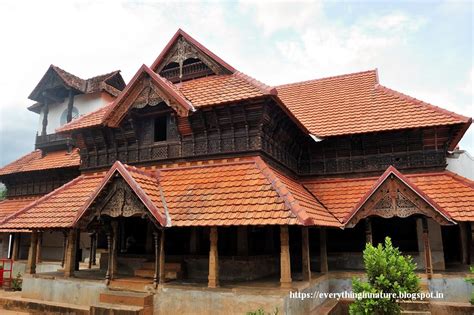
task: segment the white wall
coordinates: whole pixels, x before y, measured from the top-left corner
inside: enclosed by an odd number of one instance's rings
[[[91,112],[109,103],[113,99],[109,94],[102,92],[96,92],[98,93],[76,95],[74,98],[74,106],[78,111],[80,116]],[[60,121],[61,116],[63,112],[67,109],[68,101],[67,97],[62,103],[49,104],[48,121],[47,130],[47,134],[55,133],[55,129],[61,126]],[[38,134],[41,134],[44,111],[42,110],[39,116],[38,130]]]
[[[474,180],[474,159],[467,151],[459,150],[452,153],[447,159],[447,169],[461,176]]]

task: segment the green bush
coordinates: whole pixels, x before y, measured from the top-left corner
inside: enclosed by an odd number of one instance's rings
[[[354,278],[352,281],[353,291],[357,294],[370,293],[374,294],[379,293],[388,293],[393,294],[406,293],[415,293],[420,291],[419,278],[415,273],[416,265],[410,256],[403,256],[399,250],[393,246],[389,237],[386,237],[384,247],[381,243],[376,247],[368,243],[363,253],[366,272],[367,274],[367,282],[362,281]],[[349,311],[351,315],[368,314],[400,314],[401,310],[397,299],[392,295],[390,297],[374,298],[364,298],[358,299],[350,305]]]
[[[262,308],[260,308],[255,311],[250,311],[245,314],[248,315],[278,315],[278,309],[277,307],[273,313],[269,313],[265,312]]]
[[[11,286],[12,290],[17,291],[21,291],[22,287],[22,277],[20,272],[18,272],[17,276],[13,279],[12,280],[12,284]]]
[[[466,278],[466,281],[470,283],[474,286],[474,277],[470,277]],[[471,294],[471,297],[470,302],[473,306],[474,304],[474,289]],[[473,275],[474,273],[474,267],[472,266],[470,266],[470,270]]]

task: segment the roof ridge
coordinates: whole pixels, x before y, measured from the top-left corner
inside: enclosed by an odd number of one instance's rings
[[[240,71],[234,71],[236,72],[231,75],[233,75],[244,80],[248,83],[254,86],[258,89],[264,94],[277,95],[277,91],[275,87],[270,86],[260,81],[255,78],[248,75]]]
[[[268,180],[270,184],[277,193],[280,198],[282,198],[291,213],[298,219],[301,224],[306,226],[315,224],[312,218],[306,212],[295,198],[291,192],[286,185],[282,182],[271,168],[259,157],[254,157],[254,162],[256,166],[261,172],[264,177]]]
[[[79,175],[79,176],[70,181],[55,189],[49,193],[43,196],[31,203],[25,207],[6,217],[1,221],[0,222],[0,226],[6,222],[7,221],[16,218],[18,215],[23,213],[39,203],[50,198],[59,192],[78,182],[80,180],[87,176],[83,175]]]
[[[451,116],[453,118],[460,119],[464,123],[468,123],[471,118],[467,117],[445,109],[440,107],[415,98],[403,93],[387,87],[378,83],[375,85],[375,89],[381,90],[394,96],[413,103],[418,106],[423,107],[427,107],[439,113]]]
[[[325,77],[320,78],[301,81],[296,82],[292,83],[288,83],[280,85],[275,86],[276,89],[284,87],[292,86],[301,85],[327,80],[338,79],[354,76],[365,74],[369,73],[374,72],[376,76],[376,84],[378,84],[378,73],[377,69],[371,69],[373,70],[368,70],[344,74]]]

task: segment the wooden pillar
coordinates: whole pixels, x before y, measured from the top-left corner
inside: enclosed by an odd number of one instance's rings
[[[98,237],[98,233],[96,232],[95,234],[93,246],[92,264],[92,265],[96,266],[97,265],[96,261],[96,257],[97,253],[96,254],[97,249]]]
[[[74,95],[72,89],[69,89],[68,101],[67,114],[67,122],[70,122],[72,119],[73,106],[74,100]]]
[[[110,278],[112,281],[115,277],[117,272],[117,257],[118,237],[119,239],[118,230],[118,222],[113,220],[112,225],[112,235],[111,254],[110,252],[111,258],[111,269]]]
[[[164,284],[165,282],[165,251],[164,247],[165,241],[165,231],[163,228],[161,231],[160,243],[159,254],[159,282],[160,284]]]
[[[106,233],[107,241],[108,257],[107,262],[107,268],[106,272],[105,279],[107,285],[109,284],[111,279],[112,259],[112,252],[111,254],[112,248],[112,233],[111,231],[107,231]]]
[[[160,267],[159,269],[160,259],[160,244],[157,230],[153,232],[154,250],[155,256],[154,271],[154,275],[153,279],[154,287],[157,288],[159,280],[159,273]]]
[[[428,279],[431,279],[433,274],[432,263],[431,249],[429,240],[428,225],[427,219],[424,217],[422,218],[423,236],[424,251],[425,265],[425,269],[427,276]]]
[[[36,251],[36,262],[37,264],[41,262],[42,260],[41,255],[42,257],[42,242],[43,234],[42,232],[38,232],[37,250]]]
[[[248,256],[248,227],[246,226],[238,226],[237,229],[237,252],[239,256]]]
[[[93,258],[94,252],[94,245],[95,233],[89,233],[90,239],[90,245],[89,256],[88,269],[91,269],[92,267]]]
[[[46,98],[44,98],[44,106],[43,115],[42,126],[42,130],[41,135],[44,136],[47,134],[48,116],[49,111],[49,107],[48,102]]]
[[[370,218],[366,218],[365,221],[365,229],[366,239],[366,243],[373,244],[372,231],[372,224]]]
[[[191,227],[190,244],[190,253],[192,254],[196,254],[198,249],[198,241],[197,228],[195,227]]]
[[[288,226],[280,226],[280,286],[283,288],[291,288],[292,281],[291,274],[291,264],[289,246],[289,237]]]
[[[65,260],[64,275],[66,277],[73,277],[76,265],[76,247],[77,231],[76,229],[72,229],[68,231],[67,237],[66,256]]]
[[[218,232],[217,227],[210,227],[210,241],[209,262],[208,288],[215,288],[219,286],[219,276],[218,253]]]
[[[11,255],[11,259],[14,261],[18,259],[19,250],[20,244],[20,233],[13,233],[13,246]]]
[[[326,230],[323,226],[320,229],[320,269],[321,273],[327,273],[328,271],[327,251],[326,234]]]
[[[35,274],[36,272],[36,256],[38,237],[38,232],[34,229],[31,234],[31,240],[29,249],[27,265],[26,268],[25,273],[30,274]]]
[[[63,252],[61,264],[61,267],[64,267],[66,258],[67,239],[67,232],[65,231],[63,231]]]
[[[301,241],[302,247],[302,269],[303,281],[311,281],[311,274],[310,257],[309,238],[309,234],[308,227],[302,227],[302,243]]]
[[[471,232],[468,226],[467,222],[458,222],[460,234],[461,252],[461,258],[462,264],[469,265],[470,263],[470,242]]]

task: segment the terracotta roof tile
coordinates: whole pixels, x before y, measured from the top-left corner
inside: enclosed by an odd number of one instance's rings
[[[450,112],[382,86],[378,83],[377,70],[368,71],[284,85],[277,87],[278,95],[283,102],[302,124],[313,134],[320,137],[324,137],[351,134],[431,126],[470,123],[469,118]]]
[[[42,196],[26,196],[28,197],[10,198],[0,201],[0,221],[1,221],[6,217],[14,213],[28,205],[41,197]]]
[[[59,168],[76,167],[80,165],[79,149],[74,149],[69,154],[66,150],[60,151],[50,152],[43,156],[41,150],[36,150],[24,156],[0,169],[0,176],[15,173],[34,171]]]
[[[456,221],[474,221],[474,183],[471,181],[448,171],[438,173],[409,174],[405,175],[410,181],[441,208],[441,210],[446,212]],[[347,216],[353,211],[363,197],[373,186],[379,178],[377,177],[365,177],[367,178],[343,179],[329,179],[305,180],[304,184],[340,221],[344,221]]]
[[[60,187],[4,219],[0,226],[1,229],[32,229],[55,228],[66,228],[71,226],[75,219],[79,209],[83,206],[104,176],[90,175],[82,175]]]
[[[56,129],[56,132],[66,132],[74,130],[99,126],[102,124],[109,110],[113,107],[114,103],[112,102],[96,110],[86,114],[78,117],[60,127]]]

